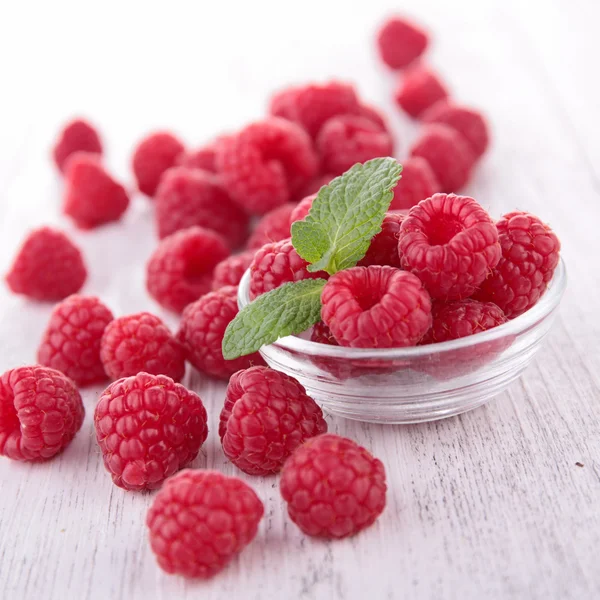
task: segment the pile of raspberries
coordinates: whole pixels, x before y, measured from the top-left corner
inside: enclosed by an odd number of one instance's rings
[[[36,364],[10,369],[0,377],[0,454],[15,460],[46,461],[64,450],[82,426],[85,412],[79,388],[113,381],[101,394],[94,411],[94,428],[107,472],[117,486],[132,491],[158,490],[147,516],[151,545],[163,570],[192,577],[211,577],[254,538],[265,507],[250,486],[240,479],[212,471],[187,469],[208,436],[207,413],[200,397],[180,384],[188,362],[205,375],[229,381],[218,430],[225,456],[245,474],[266,477],[281,472],[280,489],[291,519],[306,535],[343,539],[371,525],[386,507],[386,479],[382,463],[353,441],[329,433],[321,410],[297,380],[265,366],[259,354],[225,361],[220,348],[225,329],[238,312],[236,293],[242,274],[249,268],[252,299],[287,282],[328,275],[310,272],[290,241],[290,224],[307,216],[318,189],[356,163],[394,154],[394,140],[380,112],[362,102],[351,84],[333,82],[287,88],[271,97],[268,117],[193,149],[169,132],[151,133],[136,146],[131,163],[138,190],[153,203],[158,243],[146,266],[146,290],[160,306],[181,315],[179,329],[174,335],[159,317],[146,312],[115,317],[99,297],[81,293],[89,271],[83,254],[65,232],[45,226],[28,233],[5,279],[11,291],[34,300],[56,303],[41,338]],[[399,107],[425,125],[403,163],[403,173],[380,231],[359,265],[329,277],[322,296],[322,321],[311,330],[313,342],[363,348],[396,347],[443,342],[490,329],[529,310],[544,292],[558,261],[560,245],[554,233],[534,215],[513,211],[496,223],[473,198],[457,195],[488,146],[488,128],[480,112],[452,103],[445,86],[422,59],[429,36],[405,19],[392,18],[378,32],[377,42],[383,63],[402,73],[396,97]],[[64,179],[62,211],[79,230],[90,230],[123,219],[133,192],[115,180],[103,164],[103,143],[94,126],[76,119],[65,126],[54,147],[53,160]]]

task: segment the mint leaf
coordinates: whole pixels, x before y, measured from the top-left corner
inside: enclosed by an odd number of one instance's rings
[[[377,158],[362,164],[356,164],[348,171],[320,190],[313,203],[309,214],[304,221],[295,222],[292,226],[292,243],[299,255],[310,263],[307,270],[314,272],[323,270],[331,274],[354,266],[366,254],[372,238],[381,230],[381,223],[393,197],[393,189],[399,180],[402,167],[394,158]]]
[[[227,327],[222,344],[222,351],[225,359],[232,359],[255,352],[262,346],[294,333],[301,333],[320,320],[321,302],[321,292],[327,280],[321,279],[309,279],[285,284],[259,297],[240,311]]]

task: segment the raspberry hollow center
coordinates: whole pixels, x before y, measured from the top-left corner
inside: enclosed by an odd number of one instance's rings
[[[432,219],[426,227],[425,232],[431,245],[436,246],[444,245],[448,243],[459,233],[463,230],[463,225],[455,218],[448,216],[440,216]]]
[[[380,302],[381,298],[381,294],[379,289],[366,286],[360,290],[356,293],[355,298],[360,307],[362,311],[367,311],[372,308]]]

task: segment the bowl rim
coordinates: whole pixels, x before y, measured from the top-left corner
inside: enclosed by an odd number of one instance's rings
[[[333,346],[308,340],[292,335],[281,338],[269,345],[277,346],[285,350],[312,356],[351,359],[408,359],[422,357],[437,353],[471,347],[505,337],[522,333],[541,321],[554,311],[559,305],[567,285],[567,273],[564,261],[561,257],[546,291],[535,305],[524,313],[506,323],[489,330],[454,340],[432,344],[399,348],[370,349]],[[250,303],[249,294],[249,286],[250,272],[248,268],[243,275],[238,288],[238,305],[240,309]]]

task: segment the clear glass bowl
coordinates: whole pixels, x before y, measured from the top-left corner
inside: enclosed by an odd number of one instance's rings
[[[288,336],[262,348],[260,352],[269,366],[297,378],[309,393],[329,413],[356,420],[383,423],[413,423],[431,421],[460,414],[480,406],[502,391],[524,371],[538,351],[553,322],[566,286],[566,271],[562,258],[549,287],[537,304],[524,314],[494,329],[457,340],[418,347],[391,349],[358,349],[318,344],[302,337]],[[239,285],[238,302],[241,309],[248,304],[249,272],[246,272]]]

